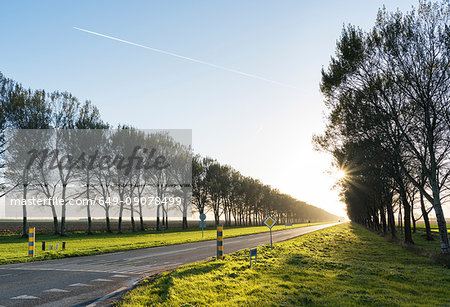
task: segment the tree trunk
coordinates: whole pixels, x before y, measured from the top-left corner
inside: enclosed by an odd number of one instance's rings
[[[426,229],[426,239],[429,241],[434,240],[433,236],[432,235],[430,223],[428,213],[425,206],[424,197],[422,192],[420,192],[420,196],[421,210],[425,225]]]
[[[58,223],[58,221],[56,209],[54,205],[52,199],[51,202],[51,206],[53,218],[54,234],[57,235],[59,234]]]
[[[132,232],[136,232],[136,227],[134,217],[134,208],[133,203],[131,200],[130,206],[131,212],[130,210],[131,220],[132,228]]]
[[[118,228],[118,233],[121,234],[122,232],[122,224],[123,212],[123,208],[124,204],[123,201],[123,196],[121,196],[120,199],[120,207],[119,211]]]
[[[441,250],[442,254],[450,254],[450,248],[446,222],[442,208],[440,199],[439,190],[436,184],[432,184],[433,193],[434,207],[436,217],[438,225],[441,245]]]
[[[22,237],[26,237],[28,236],[28,232],[27,230],[28,226],[27,219],[27,203],[26,205],[27,199],[27,185],[25,182],[23,185],[23,197],[24,201],[22,206],[23,212],[23,222],[22,227],[23,225]]]
[[[215,218],[215,224],[216,226],[219,225],[220,221],[219,216],[217,213],[214,214]]]
[[[156,224],[156,228],[158,231],[161,230],[160,215],[160,205],[157,205],[157,213]]]
[[[57,235],[59,234],[58,225],[58,220],[56,216],[54,216],[53,219],[54,230],[54,234]]]
[[[88,216],[88,230],[87,234],[90,235],[92,235],[93,234],[92,229],[92,220],[91,216]]]
[[[61,222],[61,236],[66,236],[66,184],[63,184],[62,195],[63,204],[62,205]]]
[[[108,233],[112,233],[110,221],[109,215],[106,216],[106,221],[107,231]]]
[[[441,245],[441,250],[442,254],[450,254],[450,247],[447,229],[444,213],[442,209],[440,195],[440,190],[438,178],[438,170],[435,153],[434,142],[434,137],[431,131],[428,131],[428,143],[430,158],[430,173],[429,180],[432,191],[433,197],[433,205],[436,217],[439,230],[440,241]],[[431,119],[427,118],[427,123],[429,123]],[[425,116],[429,116],[428,112]]]
[[[87,199],[88,203],[87,208],[88,224],[88,229],[87,233],[88,235],[92,235],[93,234],[92,229],[92,220],[90,207],[90,203],[89,198]]]
[[[86,190],[87,206],[87,210],[88,226],[88,230],[87,234],[90,235],[92,235],[92,224],[91,209],[90,204],[91,206],[90,199],[90,173],[88,170],[86,178]]]
[[[404,228],[405,236],[404,240],[406,244],[414,244],[413,239],[412,241],[411,224],[411,208],[407,198],[406,193],[403,189],[400,192],[404,209]]]
[[[141,214],[140,219],[140,229],[141,231],[145,231],[144,220]]]
[[[139,215],[140,219],[140,231],[144,231],[145,229],[143,216],[143,212],[141,199],[142,197],[141,193],[139,193],[138,200]]]
[[[387,235],[387,231],[386,218],[385,208],[384,207],[379,209],[380,215],[381,220],[382,224],[383,235],[385,236]]]

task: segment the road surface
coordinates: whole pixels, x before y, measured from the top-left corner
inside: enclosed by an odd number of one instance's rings
[[[0,265],[0,306],[99,306],[108,305],[112,298],[132,287],[137,281],[146,276],[174,268],[180,265],[211,258],[216,255],[216,240],[205,241],[156,247],[97,255],[14,264]],[[224,254],[235,252],[247,248],[252,248],[269,243],[269,233],[257,234],[224,239]],[[285,230],[273,232],[273,242],[280,242],[331,226],[336,224],[325,224]],[[226,228],[223,233],[226,237]]]

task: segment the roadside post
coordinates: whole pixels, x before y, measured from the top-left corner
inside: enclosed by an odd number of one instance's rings
[[[269,228],[270,232],[270,239],[271,249],[273,249],[272,238],[272,228],[276,223],[276,221],[270,216],[269,216],[265,219],[264,224]]]
[[[63,241],[62,244],[62,250],[65,250],[66,246],[66,242]]]
[[[250,269],[252,265],[252,257],[254,257],[255,265],[257,262],[257,248],[253,248],[255,249],[250,249]]]
[[[35,227],[30,227],[28,233],[29,240],[28,247],[28,256],[30,257],[34,257],[35,255]]]
[[[45,251],[45,241],[43,241],[42,244],[42,251]]]
[[[217,259],[223,260],[223,225],[218,225],[217,228]]]
[[[206,223],[205,218],[206,220],[206,215],[203,213],[201,213],[200,216],[200,220],[199,227],[201,227],[202,231],[202,237],[203,239],[204,232],[204,228],[206,228]]]

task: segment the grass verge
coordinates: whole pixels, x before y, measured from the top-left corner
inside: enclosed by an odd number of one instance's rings
[[[224,261],[210,260],[187,265],[145,281],[135,289],[126,294],[118,306],[221,306],[225,304],[229,306],[301,306],[305,305],[338,306],[361,305],[367,306],[410,305],[415,306],[450,305],[450,270],[443,268],[430,258],[419,256],[355,224],[345,223],[319,231],[288,241],[275,244],[274,251],[266,246],[258,248],[258,264],[249,269],[248,250],[227,255]]]
[[[216,228],[207,228],[202,239],[201,230],[195,229],[186,229],[188,230],[174,229],[166,230],[164,233],[159,231],[129,232],[121,234],[107,233],[100,233],[92,235],[80,234],[71,234],[65,237],[50,235],[40,235],[37,228],[36,243],[36,255],[33,259],[27,256],[28,250],[28,239],[17,236],[0,236],[0,264],[23,262],[68,257],[89,255],[135,249],[207,240],[216,239]],[[231,237],[254,234],[268,231],[267,226],[255,226],[251,227],[233,227],[224,229],[224,237]],[[295,224],[291,226],[278,225],[274,226],[273,231],[323,224],[324,223],[306,223],[304,224]],[[60,249],[62,241],[66,242],[66,251],[48,251],[48,243],[54,246],[58,242]],[[46,242],[46,252],[41,251],[42,241]]]
[[[431,224],[431,227],[433,240],[429,241],[426,238],[426,232],[424,224],[417,224],[416,231],[412,233],[412,236],[414,243],[413,245],[404,245],[404,234],[402,234],[401,229],[397,228],[397,234],[398,238],[397,243],[399,243],[406,248],[420,254],[424,255],[438,259],[448,267],[450,267],[450,257],[441,257],[441,250],[440,239],[438,230],[438,226],[435,224]],[[390,238],[389,232],[386,237]],[[447,224],[447,227],[450,227],[450,224]],[[450,234],[450,228],[449,231]]]

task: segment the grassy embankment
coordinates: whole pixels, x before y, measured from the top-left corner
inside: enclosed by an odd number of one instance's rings
[[[427,241],[426,238],[425,225],[422,223],[418,223],[416,226],[416,233],[412,233],[413,240],[415,244],[410,248],[421,249],[430,254],[435,255],[440,254],[441,249],[438,228],[437,224],[431,224],[431,229],[434,240],[432,241]],[[399,229],[398,230],[398,235],[401,241],[404,238]],[[450,223],[448,223],[447,226],[450,235]]]
[[[19,236],[0,236],[0,264],[59,258],[77,256],[98,254],[119,251],[142,248],[207,240],[216,239],[216,228],[207,228],[204,232],[204,236],[202,239],[201,230],[197,229],[186,229],[188,230],[174,229],[166,230],[164,233],[156,231],[135,232],[137,233],[128,232],[123,234],[105,233],[100,233],[89,236],[85,234],[70,234],[64,238],[59,236],[51,235],[40,235],[37,228],[36,243],[36,255],[33,259],[27,256],[28,250],[27,238],[23,238]],[[251,227],[233,227],[224,229],[224,238],[259,233],[268,231],[267,226],[255,226]],[[306,223],[304,224],[295,224],[291,226],[278,225],[274,226],[273,231],[316,225],[321,223]],[[61,241],[66,241],[66,251],[48,251],[48,243],[54,246],[58,242],[61,249]],[[47,245],[47,251],[43,252],[41,250],[42,241],[45,241]]]
[[[450,306],[450,269],[445,269],[430,258],[420,256],[401,247],[355,224],[345,223],[316,232],[288,241],[275,244],[274,251],[266,246],[258,248],[258,264],[249,269],[248,250],[227,255],[223,261],[210,260],[187,265],[145,281],[135,289],[126,294],[119,306],[220,306],[225,304],[229,306],[299,306],[306,305],[339,306],[359,305],[370,306],[412,305],[421,306]]]

